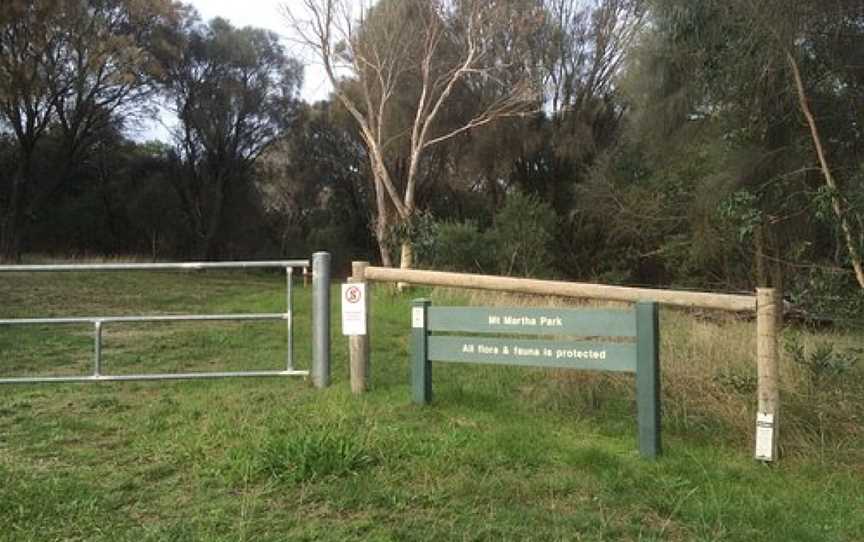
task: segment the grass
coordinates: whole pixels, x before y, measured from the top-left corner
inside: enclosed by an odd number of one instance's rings
[[[783,359],[783,461],[770,467],[750,460],[754,415],[753,324],[729,319],[706,320],[673,310],[661,312],[665,456],[656,462],[642,461],[636,452],[632,376],[481,366],[435,365],[435,404],[420,408],[409,403],[407,351],[410,297],[375,289],[371,393],[356,398],[347,390],[347,344],[333,319],[333,387],[316,391],[303,379],[273,379],[0,387],[0,540],[706,540],[864,540],[864,469],[861,366],[810,389],[807,370]],[[0,317],[282,311],[285,284],[279,274],[207,273],[0,275]],[[113,372],[279,368],[284,360],[284,326],[276,323],[232,324],[108,325],[104,338],[105,370]],[[67,374],[89,372],[92,346],[89,327],[0,328],[0,374]],[[309,291],[296,289],[297,365],[309,366]],[[410,296],[430,295],[439,304],[534,303],[530,299],[422,290]],[[861,347],[861,333],[800,332],[804,346],[827,340],[844,348]]]

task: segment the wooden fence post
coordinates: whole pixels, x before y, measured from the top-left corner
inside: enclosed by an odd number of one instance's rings
[[[778,316],[778,301],[774,288],[757,288],[757,362],[758,384],[758,408],[756,426],[755,459],[763,461],[774,461],[777,457],[777,446],[779,422],[778,355],[778,332],[782,316]]]
[[[364,300],[366,312],[366,335],[353,335],[349,337],[350,382],[352,393],[361,394],[368,390],[371,320],[369,312],[371,304],[369,299],[371,294],[370,287],[367,282],[365,290],[366,294]],[[349,283],[366,283],[365,276],[365,270],[369,263],[364,261],[354,261],[352,265],[352,275],[349,279]]]

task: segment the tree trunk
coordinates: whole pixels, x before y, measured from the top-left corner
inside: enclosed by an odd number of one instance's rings
[[[15,198],[14,193],[16,189],[14,185],[18,181],[13,179],[13,194],[10,200],[9,208],[4,213],[2,224],[0,224],[0,262],[7,262],[12,263],[16,261],[18,254],[18,228],[16,227],[18,222],[18,210],[14,202]]]
[[[158,261],[158,231],[154,230],[151,233],[151,261],[154,263]]]
[[[786,56],[791,68],[801,110],[807,121],[815,148],[826,184],[831,191],[831,203],[835,216],[838,220],[859,286],[864,290],[864,264],[862,264],[862,257],[850,224],[847,218],[835,179],[827,161],[815,118],[810,108],[797,62],[791,53],[787,52]]]
[[[496,218],[499,206],[500,196],[500,191],[494,168],[490,166],[486,171],[487,187],[489,195],[489,202],[491,206],[491,214],[493,227],[495,224]]]
[[[232,174],[230,171],[224,173],[216,174],[215,184],[218,188],[211,206],[211,213],[209,217],[207,228],[203,243],[203,257],[209,261],[215,261],[219,259],[221,254],[220,237],[224,237],[224,217],[228,215],[228,206],[232,193],[231,178]]]
[[[196,245],[194,248],[194,259],[200,261],[208,261],[213,257],[214,245],[214,239],[216,235],[216,227],[218,227],[218,220],[215,215],[218,215],[218,205],[215,205],[206,216],[202,217],[196,228]]]
[[[21,255],[22,234],[25,230],[24,219],[24,208],[26,197],[26,192],[29,186],[30,166],[32,153],[24,150],[18,171],[12,181],[12,190],[2,230],[2,236],[0,236],[0,257],[3,261],[19,263]]]
[[[755,276],[757,288],[767,288],[769,283],[765,254],[765,239],[762,225],[760,224],[754,228],[753,236],[755,252]]]
[[[379,214],[375,229],[375,234],[376,240],[379,246],[379,251],[381,258],[382,265],[385,267],[392,267],[392,260],[389,249],[387,245],[388,238],[387,229],[387,225],[384,219]]]
[[[414,264],[414,257],[413,244],[408,240],[404,240],[401,245],[400,269],[411,269]],[[409,283],[399,282],[397,285],[397,289],[401,292],[409,288]]]
[[[401,246],[400,269],[411,269],[414,264],[414,257],[413,244],[407,240],[402,242]]]
[[[181,166],[171,172],[169,179],[180,201],[180,206],[185,217],[192,234],[192,245],[183,250],[193,259],[199,259],[202,255],[204,240],[206,233],[204,210],[205,206],[204,201],[206,197],[200,187],[200,180],[196,178],[197,173],[191,167],[185,171]]]
[[[375,190],[376,206],[377,213],[375,231],[375,235],[381,257],[382,265],[386,267],[392,267],[393,263],[388,246],[389,228],[389,214],[387,204],[387,196],[385,193],[384,183],[381,177],[382,173],[379,169],[380,165],[376,161],[374,157],[370,156],[371,165],[373,174],[373,185]]]

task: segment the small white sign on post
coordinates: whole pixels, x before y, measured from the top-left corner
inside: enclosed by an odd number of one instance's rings
[[[342,300],[341,307],[343,335],[349,336],[360,335],[366,335],[367,331],[366,318],[366,283],[358,283],[356,284],[342,284]]]
[[[757,413],[756,446],[755,456],[756,460],[769,461],[774,461],[775,439],[774,415],[767,413]]]
[[[425,324],[424,319],[424,309],[421,307],[412,307],[412,328],[423,328]]]

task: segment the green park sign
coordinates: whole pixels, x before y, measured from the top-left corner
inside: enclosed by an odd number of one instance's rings
[[[432,362],[492,364],[625,372],[636,373],[637,401],[640,452],[643,457],[654,458],[661,454],[660,425],[660,386],[658,310],[656,302],[640,302],[630,311],[587,309],[583,310],[563,309],[450,307],[433,307],[429,301],[420,299],[412,303],[412,392],[415,403],[428,404],[432,399]]]

